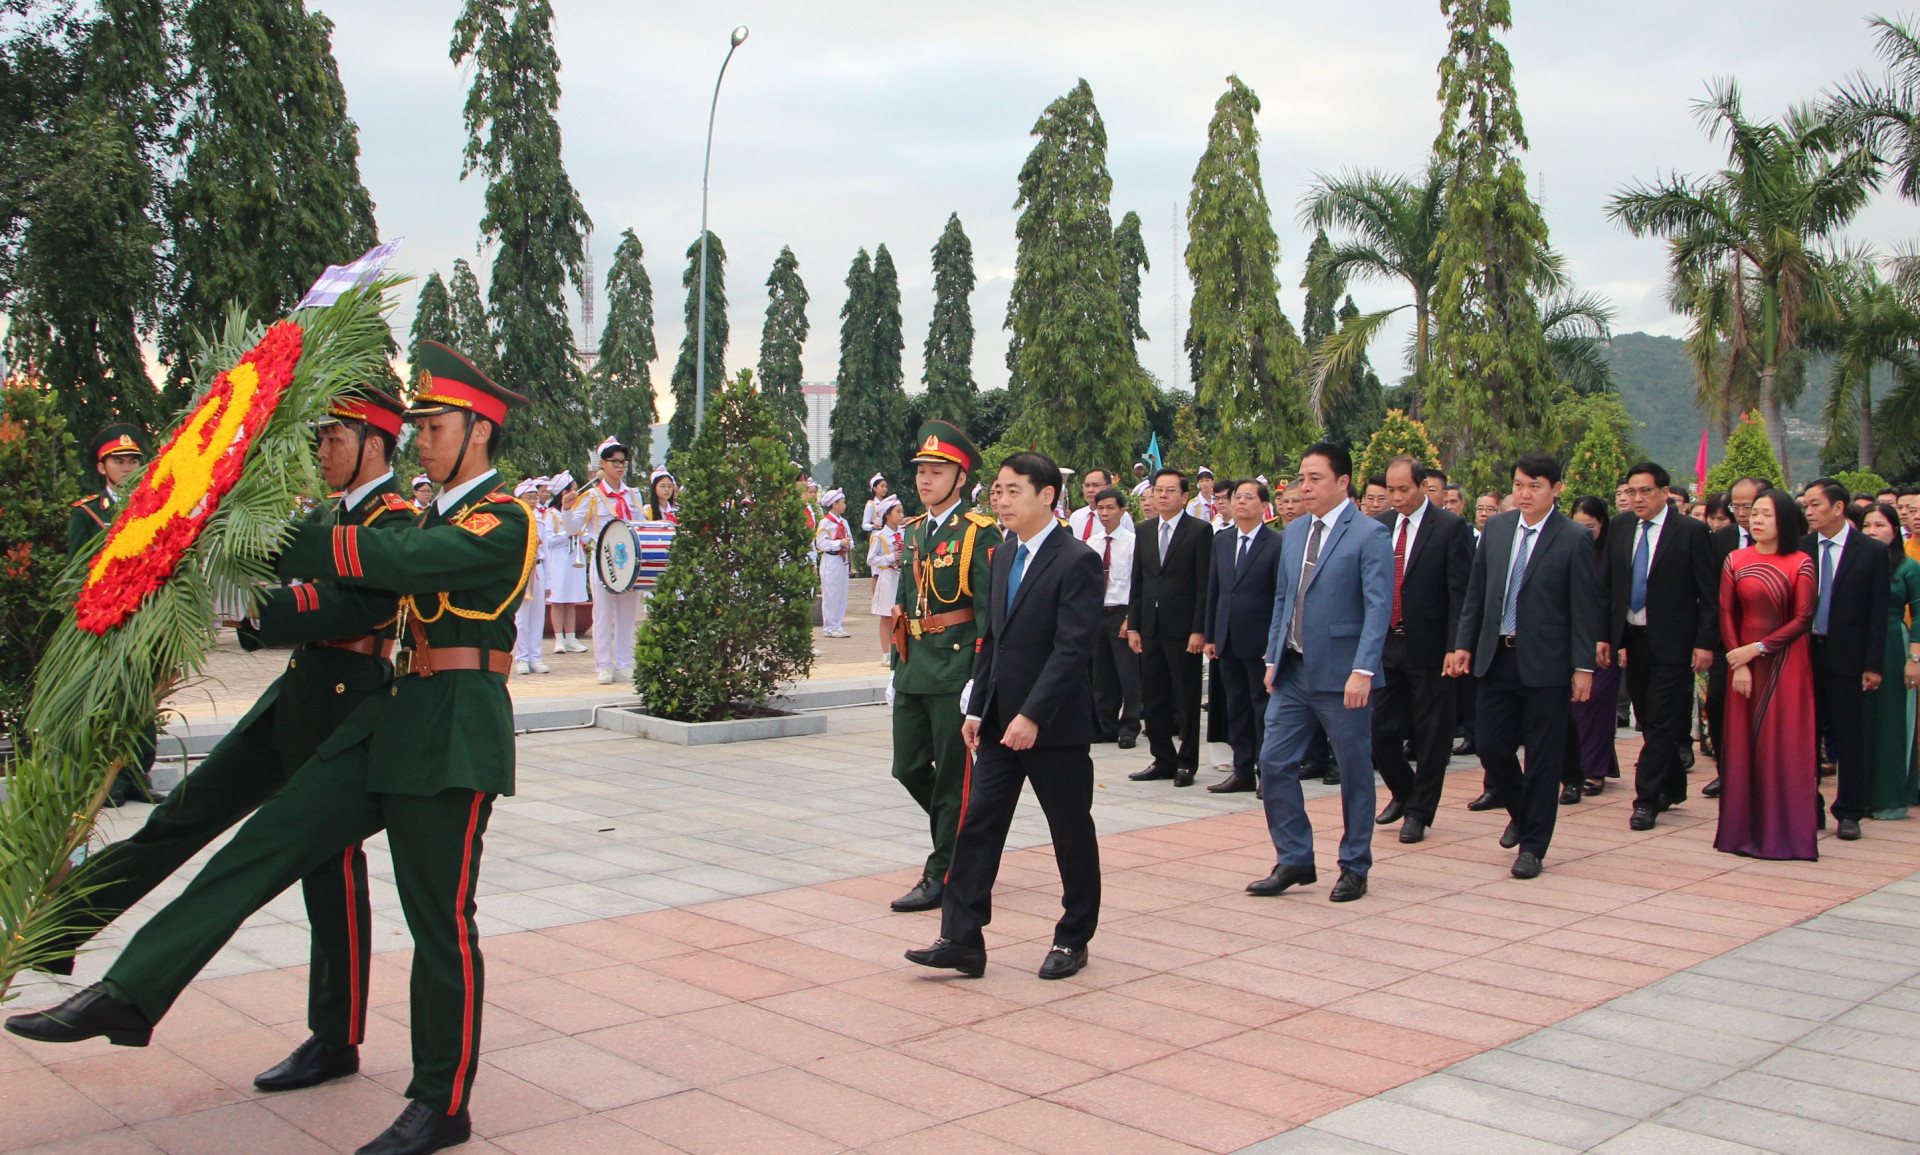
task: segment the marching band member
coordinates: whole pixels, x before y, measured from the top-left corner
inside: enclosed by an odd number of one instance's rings
[[[1215,490],[1215,477],[1210,469],[1203,466],[1198,469],[1196,475],[1197,496],[1188,503],[1186,510],[1188,515],[1206,522],[1217,530],[1227,522]]]
[[[677,479],[664,467],[654,468],[651,474],[647,500],[644,507],[645,520],[659,522],[663,521],[677,524]]]
[[[890,495],[881,500],[877,518],[878,522],[870,539],[867,561],[874,578],[870,610],[874,616],[891,617],[898,599],[898,588],[904,556],[904,510],[899,498]]]
[[[423,511],[428,503],[433,500],[433,483],[425,473],[414,477],[410,485],[413,496],[412,503],[416,512]]]
[[[550,505],[550,478],[539,477],[522,480],[514,491],[515,497],[528,499],[532,513],[536,551],[535,567],[527,583],[526,592],[516,614],[515,674],[547,673],[551,670],[541,657],[541,642],[547,617],[546,607],[553,590],[549,579],[555,555],[564,553],[569,540],[556,510]]]
[[[599,684],[612,684],[618,674],[630,673],[634,664],[634,635],[642,593],[633,589],[617,594],[605,587],[590,556],[603,528],[611,520],[638,522],[642,511],[641,492],[625,483],[631,450],[611,435],[596,448],[601,475],[563,515],[563,523],[568,532],[582,535],[590,560],[587,566],[594,610],[593,647]]]
[[[565,539],[561,548],[549,551],[543,577],[549,593],[547,598],[554,636],[554,653],[585,653],[587,649],[576,637],[576,607],[590,602],[586,571],[586,551],[579,536],[566,531],[560,512],[577,501],[577,484],[569,471],[561,471],[549,481],[550,502],[549,506]]]
[[[822,495],[823,516],[815,536],[814,548],[819,555],[819,570],[821,579],[823,631],[826,637],[843,638],[851,636],[843,629],[848,595],[852,535],[844,516],[846,504],[844,492],[837,488]]]

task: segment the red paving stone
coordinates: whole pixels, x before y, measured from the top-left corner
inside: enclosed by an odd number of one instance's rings
[[[1415,847],[1379,838],[1370,897],[1347,906],[1326,903],[1327,882],[1268,901],[1241,892],[1273,857],[1257,810],[1104,837],[1105,919],[1085,973],[1055,984],[1032,977],[1049,941],[1059,890],[1048,848],[1010,853],[1001,874],[988,975],[977,981],[917,970],[899,955],[935,936],[933,916],[890,914],[884,902],[911,881],[904,872],[488,939],[489,1006],[470,1150],[524,1155],[871,1151],[877,1155],[1232,1151],[1486,1050],[1863,894],[1920,868],[1920,823],[1873,823],[1858,844],[1822,839],[1820,863],[1763,863],[1714,853],[1711,803],[1692,802],[1644,834],[1628,831],[1626,791],[1564,809],[1545,876],[1516,883],[1495,840],[1506,819],[1461,808],[1478,776],[1455,775],[1434,833]],[[132,1152],[351,1151],[397,1111],[408,1076],[404,952],[377,957],[362,1078],[278,1098],[255,1094],[249,1079],[303,1037],[304,967],[196,983],[144,1050],[44,1047],[0,1037],[0,1151]],[[1310,804],[1328,874],[1338,827],[1335,798]]]

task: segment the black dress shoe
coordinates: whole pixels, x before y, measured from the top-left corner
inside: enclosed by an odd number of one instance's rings
[[[1197,770],[1192,768],[1178,768],[1174,776],[1174,786],[1178,788],[1191,787],[1194,783]]]
[[[1503,804],[1496,793],[1490,790],[1484,792],[1466,805],[1469,811],[1481,812],[1498,808]]]
[[[1250,778],[1237,775],[1229,775],[1228,777],[1207,787],[1208,792],[1222,794],[1240,792],[1252,792],[1255,788],[1255,782]]]
[[[910,949],[904,953],[907,960],[922,966],[938,969],[953,969],[969,977],[980,977],[984,972],[986,953],[983,946],[967,946],[942,938],[926,948]]]
[[[936,910],[941,907],[945,888],[943,882],[926,875],[910,892],[890,902],[890,909],[896,912],[915,912]]]
[[[1559,804],[1563,806],[1577,804],[1582,801],[1581,787],[1577,784],[1564,784],[1559,797]]]
[[[1330,771],[1330,767],[1313,765],[1302,763],[1300,771],[1300,777],[1302,781],[1311,780],[1319,780],[1325,777]]]
[[[1849,818],[1843,818],[1838,821],[1836,835],[1839,839],[1849,841],[1858,840],[1863,836],[1859,819]]]
[[[1499,844],[1503,849],[1511,849],[1518,845],[1520,838],[1520,833],[1516,822],[1510,820],[1500,837]]]
[[[1584,796],[1599,796],[1606,788],[1606,778],[1590,778],[1584,780],[1580,787]]]
[[[1117,743],[1118,748],[1122,750],[1129,750],[1135,748],[1137,743],[1137,736],[1133,735],[1123,735],[1118,738]]]
[[[1681,754],[1681,760],[1683,768],[1689,770],[1695,765],[1696,759],[1695,752],[1692,744],[1689,743],[1682,747]]]
[[[1710,798],[1720,797],[1722,792],[1722,780],[1717,775],[1713,780],[1706,784],[1701,791],[1702,796]]]
[[[1376,825],[1387,825],[1399,820],[1405,816],[1405,806],[1398,798],[1393,798],[1384,809],[1380,811],[1376,818]]]
[[[1364,896],[1368,890],[1367,875],[1343,868],[1340,875],[1329,895],[1329,901],[1338,903],[1351,902]]]
[[[423,1155],[465,1143],[471,1136],[471,1125],[468,1113],[464,1108],[452,1116],[439,1111],[418,1100],[410,1102],[392,1124],[370,1143],[358,1148],[356,1155]]]
[[[1324,773],[1322,780],[1325,785],[1337,785],[1341,782],[1340,772],[1337,767],[1329,767]]]
[[[94,983],[47,1011],[13,1016],[6,1021],[6,1029],[16,1035],[42,1042],[76,1042],[104,1035],[112,1045],[146,1047],[150,1040],[152,1025],[136,1008],[113,997],[101,983]]]
[[[1477,750],[1473,742],[1462,740],[1451,749],[1452,756],[1461,757],[1467,757],[1477,754]]]
[[[1636,831],[1644,831],[1653,829],[1655,825],[1655,811],[1650,807],[1644,805],[1636,804],[1633,808],[1630,820],[1630,829]]]
[[[1073,948],[1055,944],[1051,949],[1039,968],[1037,977],[1047,980],[1063,979],[1077,973],[1084,968],[1088,960],[1088,954],[1085,948]]]
[[[1521,851],[1517,856],[1510,873],[1516,879],[1528,880],[1539,876],[1543,868],[1541,860],[1538,856],[1529,851]]]
[[[301,1089],[357,1073],[360,1067],[357,1046],[330,1047],[316,1037],[309,1037],[282,1062],[255,1077],[254,1085],[258,1090],[272,1092]]]
[[[1247,885],[1246,892],[1260,897],[1277,896],[1294,885],[1307,885],[1317,882],[1317,872],[1313,866],[1277,866],[1267,877]]]
[[[1398,836],[1401,843],[1417,843],[1423,840],[1427,833],[1428,825],[1423,819],[1416,815],[1410,815],[1405,818]]]
[[[1163,766],[1156,762],[1143,769],[1127,775],[1130,781],[1150,781],[1174,778],[1176,773],[1175,769]]]

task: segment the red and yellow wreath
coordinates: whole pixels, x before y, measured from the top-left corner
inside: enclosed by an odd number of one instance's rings
[[[303,330],[290,320],[275,324],[257,345],[216,378],[211,389],[148,468],[93,561],[76,606],[77,626],[100,636],[133,615],[145,597],[166,583],[241,473],[249,445],[268,420],[292,379],[302,348]]]

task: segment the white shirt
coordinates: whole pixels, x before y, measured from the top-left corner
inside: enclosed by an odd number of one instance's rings
[[[1185,511],[1188,515],[1217,526],[1221,523],[1220,505],[1224,504],[1217,493],[1213,498],[1197,496],[1187,504]]]
[[[1027,546],[1027,565],[1031,564],[1045,538],[1059,523],[1050,517],[1042,525],[1030,538],[1020,539],[1010,534],[1016,544],[1015,549],[1022,545]]]
[[[1164,562],[1166,551],[1171,547],[1172,539],[1178,528],[1178,523],[1184,514],[1178,512],[1170,517],[1163,516],[1157,519],[1159,523],[1155,528],[1155,548],[1158,552],[1157,556]]]
[[[1816,574],[1816,591],[1818,592],[1819,573],[1822,561],[1821,555],[1825,548],[1825,542],[1831,541],[1833,545],[1831,552],[1833,570],[1837,573],[1851,530],[1851,522],[1843,518],[1837,532],[1830,537],[1817,534],[1813,556]]]
[[[1090,506],[1084,506],[1070,514],[1068,520],[1070,528],[1077,539],[1090,544],[1102,536],[1102,532],[1097,515]],[[1115,533],[1130,536],[1134,533],[1132,521],[1123,510],[1120,527]]]
[[[1630,567],[1629,572],[1631,577],[1631,559],[1639,552],[1641,535],[1646,536],[1650,572],[1652,562],[1665,521],[1671,508],[1663,504],[1659,513],[1651,519],[1645,519],[1633,527],[1634,536],[1629,548]],[[1647,626],[1647,616],[1644,607],[1640,612],[1629,611],[1626,619],[1628,624],[1640,627]]]
[[[1142,479],[1131,489],[1131,494],[1136,496],[1144,494],[1150,489],[1152,484],[1150,479]]]
[[[1097,553],[1108,559],[1108,570],[1104,604],[1106,608],[1123,607],[1129,603],[1131,591],[1131,570],[1137,539],[1135,534],[1127,531],[1128,519],[1122,516],[1120,524],[1110,536],[1095,519],[1093,536],[1085,543]],[[1111,544],[1110,556],[1106,551],[1109,540]]]
[[[926,521],[929,531],[936,531],[942,527],[946,519],[952,516],[959,508],[961,503],[956,501],[939,514],[935,514],[929,511],[926,516]]]
[[[1432,504],[1430,500],[1424,500],[1413,515],[1397,515],[1390,542],[1397,543],[1403,526],[1405,526],[1406,538],[1405,552],[1402,561],[1403,566],[1410,566],[1421,525],[1425,514]]]
[[[1507,562],[1507,572],[1510,577],[1513,565],[1518,556],[1522,542],[1527,539],[1524,530],[1529,529],[1537,531],[1543,528],[1545,520],[1552,514],[1550,509],[1538,522],[1528,523],[1525,519],[1525,514],[1521,513],[1520,519],[1516,526]],[[1532,542],[1534,546],[1538,546],[1538,532],[1533,535]],[[1531,550],[1529,556],[1529,567],[1532,563]]]
[[[1311,515],[1304,515],[1311,521],[1318,521],[1321,525],[1322,549],[1324,550],[1326,541],[1337,521],[1347,507],[1353,504],[1350,498],[1343,498],[1340,504],[1326,514],[1316,518]],[[1352,672],[1369,677],[1374,676],[1374,671],[1356,667]],[[1299,579],[1304,579],[1306,572],[1306,557],[1304,549]],[[1308,531],[1308,542],[1311,543],[1313,530],[1310,524]]]
[[[497,470],[490,469],[480,475],[458,486],[444,490],[436,499],[435,505],[439,513],[444,516],[459,503],[461,498],[489,479],[498,477]]]
[[[346,493],[343,499],[343,508],[350,512],[357,508],[372,490],[393,477],[393,471],[389,470],[374,479]]]

